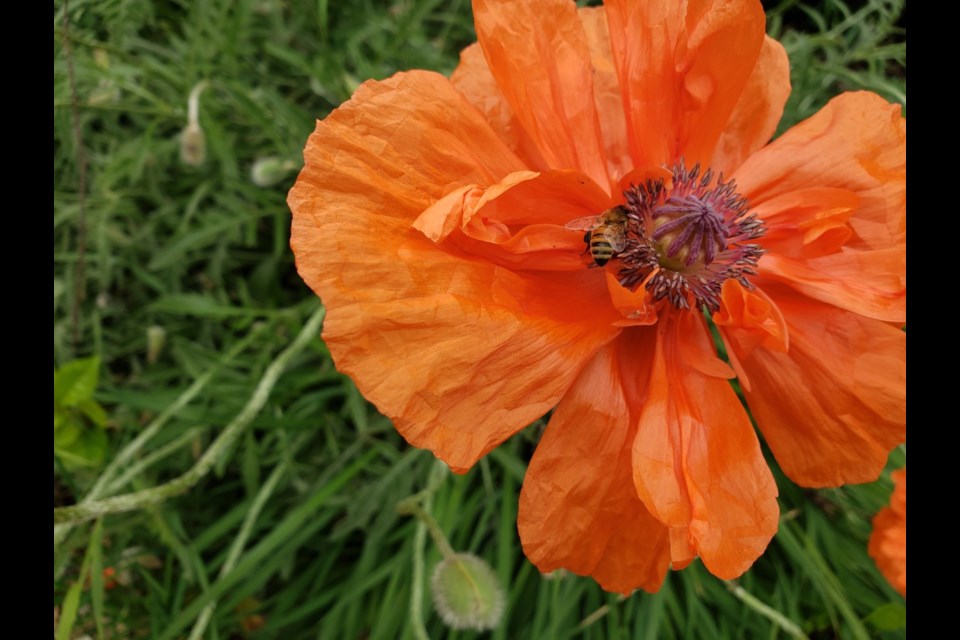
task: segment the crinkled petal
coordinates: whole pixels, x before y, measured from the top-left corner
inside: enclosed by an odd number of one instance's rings
[[[722,286],[720,310],[713,315],[713,321],[720,330],[731,368],[735,371],[740,385],[746,392],[752,389],[750,378],[741,363],[741,358],[746,358],[758,345],[763,344],[767,349],[786,352],[789,345],[789,335],[785,320],[774,302],[760,289],[747,289],[734,279],[728,279]],[[737,336],[737,349],[731,348],[724,327],[734,326]]]
[[[585,175],[575,171],[514,172],[499,182],[486,188],[471,185],[455,190],[429,207],[418,217],[413,226],[435,242],[446,241],[470,254],[504,266],[536,270],[583,271],[584,265],[580,255],[584,252],[583,232],[565,228],[566,224],[575,219],[592,216],[614,204],[603,190]]]
[[[741,192],[769,227],[771,239],[758,241],[769,250],[759,265],[765,277],[785,282],[808,296],[866,316],[890,322],[904,322],[906,286],[905,275],[905,124],[899,105],[892,105],[872,93],[847,93],[831,101],[825,108],[749,158],[734,174]],[[783,243],[784,236],[795,239],[789,246]]]
[[[716,146],[710,168],[728,175],[753,153],[769,142],[776,130],[791,89],[789,62],[784,47],[767,35],[763,41],[759,57]]]
[[[758,280],[758,285],[771,279],[784,282],[810,297],[867,317],[894,323],[903,323],[906,319],[906,256],[903,247],[880,250],[858,251],[845,249],[833,254],[805,260],[796,260],[769,253],[760,262],[764,280]]]
[[[786,352],[789,346],[789,333],[785,321],[776,304],[760,289],[747,289],[735,280],[729,279],[722,284],[721,301],[721,308],[712,318],[718,327],[732,326],[737,330],[738,345],[741,356],[748,357],[755,347],[761,344],[769,350]]]
[[[482,118],[441,75],[414,71],[380,82],[365,83],[351,100],[318,124],[305,149],[306,165],[288,199],[294,217],[291,242],[300,274],[328,307],[323,337],[339,370],[351,376],[362,393],[387,415],[412,445],[430,449],[460,473],[509,436],[556,405],[593,353],[621,331],[610,323],[620,315],[609,304],[601,273],[518,273],[436,243],[411,226],[421,213],[448,193],[470,184],[489,186],[523,167]]]
[[[627,143],[626,124],[618,78],[611,52],[606,18],[603,6],[578,9],[589,49],[592,68],[594,96],[602,137],[603,148],[609,174],[615,182],[630,170],[632,164]],[[542,169],[550,168],[533,141],[526,133],[494,79],[479,44],[475,42],[461,52],[459,65],[451,76],[451,82],[485,115],[492,127],[515,153],[524,159],[531,168]]]
[[[660,320],[656,328],[656,348],[646,396],[633,443],[633,478],[641,499],[655,517],[671,528],[671,552],[674,566],[682,566],[698,554],[711,573],[726,580],[744,573],[766,548],[778,525],[777,489],[750,422],[727,378],[716,376],[723,368],[708,373],[700,362],[713,356],[701,319],[688,315]],[[696,347],[702,353],[694,359],[689,352]]]
[[[655,593],[663,582],[669,562],[669,545],[666,527],[652,517],[637,496],[631,478],[630,446],[635,430],[630,415],[630,407],[621,380],[621,370],[633,378],[631,355],[626,353],[625,343],[618,341],[601,350],[584,370],[554,413],[529,465],[519,503],[518,527],[525,554],[543,573],[563,567],[580,575],[591,575],[605,590],[626,593],[638,588]]]
[[[604,152],[612,180],[617,181],[633,168],[627,136],[626,120],[617,69],[612,57],[608,27],[604,7],[592,7],[579,10],[592,60],[594,97],[603,136]]]
[[[792,191],[774,197],[753,208],[754,212],[763,220],[767,230],[762,239],[763,246],[769,253],[781,258],[803,261],[809,259],[838,253],[854,234],[848,222],[861,203],[859,196],[851,190],[825,187],[811,187]]]
[[[744,341],[755,343],[754,337],[731,325],[722,328],[750,379],[751,389],[745,393],[749,406],[766,441],[786,474],[796,483],[813,488],[874,481],[883,468],[890,451],[905,440],[905,333],[891,325],[811,300],[781,285],[764,287],[767,294],[775,301],[789,331],[789,350],[771,350],[760,344],[748,356],[742,353]]]
[[[779,195],[813,187],[845,189],[858,195],[861,201],[849,220],[855,235],[847,246],[858,249],[882,249],[901,245],[905,238],[906,123],[900,105],[887,102],[875,94],[867,92],[850,92],[836,97],[815,115],[790,129],[765,148],[752,155],[734,174],[741,193],[756,207]]]
[[[484,115],[491,127],[508,147],[521,158],[530,169],[545,170],[550,167],[515,115],[506,99],[500,91],[487,63],[479,43],[473,43],[461,51],[459,64],[452,74],[450,79],[455,88]]]
[[[609,0],[606,5],[613,59],[617,65],[627,121],[627,129],[634,166],[658,166],[675,162],[683,155],[690,167],[696,162],[709,163],[757,62],[764,40],[765,17],[760,3],[749,0],[707,0],[685,3],[668,0],[633,2],[629,0]]]
[[[475,0],[473,4],[475,25],[478,40],[493,76],[516,117],[535,144],[549,167],[556,169],[575,169],[584,173],[607,190],[611,184],[607,170],[601,131],[594,96],[591,57],[584,30],[575,5],[567,0]]]

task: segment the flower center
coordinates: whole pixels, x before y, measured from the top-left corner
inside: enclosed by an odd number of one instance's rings
[[[663,179],[649,180],[624,192],[628,212],[626,248],[620,253],[621,265],[618,276],[621,285],[633,291],[643,285],[653,296],[655,301],[666,299],[680,309],[707,307],[710,312],[717,312],[722,283],[732,277],[747,288],[752,288],[746,277],[757,274],[755,267],[764,250],[752,241],[764,235],[763,222],[750,212],[746,199],[738,194],[734,180],[724,182],[721,174],[713,184],[713,173],[709,169],[701,175],[699,163],[687,171],[682,160],[671,169],[672,183],[668,188]]]

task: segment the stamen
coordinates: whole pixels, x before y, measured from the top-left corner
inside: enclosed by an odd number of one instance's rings
[[[672,170],[672,185],[668,188],[662,179],[647,181],[624,192],[628,214],[626,248],[620,253],[621,267],[618,277],[621,285],[633,291],[642,285],[652,294],[655,301],[666,299],[680,309],[691,309],[691,303],[714,312],[718,309],[722,282],[731,277],[747,288],[753,288],[746,277],[757,275],[756,265],[764,250],[750,241],[762,236],[765,231],[761,220],[751,213],[746,199],[738,194],[734,180],[724,181],[721,174],[714,184],[712,171],[708,169],[701,176],[699,163],[687,171],[682,159]]]

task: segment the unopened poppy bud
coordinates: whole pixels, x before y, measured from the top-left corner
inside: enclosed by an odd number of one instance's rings
[[[165,344],[166,333],[164,328],[160,326],[155,325],[147,328],[147,359],[148,363],[153,363],[157,361],[162,350]]]
[[[201,166],[206,158],[206,146],[205,135],[199,123],[199,98],[206,85],[205,81],[197,84],[192,90],[188,100],[188,124],[181,133],[180,142],[181,162],[191,166]]]
[[[431,581],[431,587],[435,606],[440,616],[447,625],[455,629],[473,629],[479,631],[492,629],[500,622],[504,608],[504,595],[501,585],[489,565],[477,556],[465,553],[457,553],[441,561],[434,570]]]
[[[201,166],[205,160],[206,150],[205,136],[203,131],[198,124],[191,123],[181,132],[180,149],[182,162],[191,166]]]
[[[257,159],[254,163],[251,169],[251,180],[256,186],[263,187],[268,187],[278,183],[285,179],[292,170],[296,169],[296,164],[291,160],[278,157],[267,157]]]

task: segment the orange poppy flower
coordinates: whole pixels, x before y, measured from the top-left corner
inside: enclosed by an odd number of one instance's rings
[[[608,0],[605,8],[579,9],[569,0],[473,1],[478,43],[467,48],[451,78],[418,70],[363,84],[349,101],[318,123],[305,148],[305,166],[287,201],[293,211],[292,244],[300,274],[328,307],[323,336],[336,364],[414,446],[430,449],[456,472],[466,472],[481,456],[556,406],[529,466],[520,497],[518,527],[525,554],[544,572],[561,567],[593,578],[609,591],[658,590],[669,566],[679,570],[697,556],[719,578],[739,577],[764,550],[778,526],[777,489],[749,419],[729,381],[738,377],[756,421],[784,471],[802,486],[833,486],[876,479],[890,450],[904,440],[905,194],[905,123],[899,108],[870,93],[846,93],[769,145],[790,88],[784,48],[764,35],[765,17],[759,1]],[[709,311],[727,347],[729,365],[718,357],[702,310]]]
[[[888,508],[884,507],[873,519],[873,531],[868,542],[868,553],[873,558],[881,572],[891,585],[906,598],[906,468],[891,473],[895,485]]]

